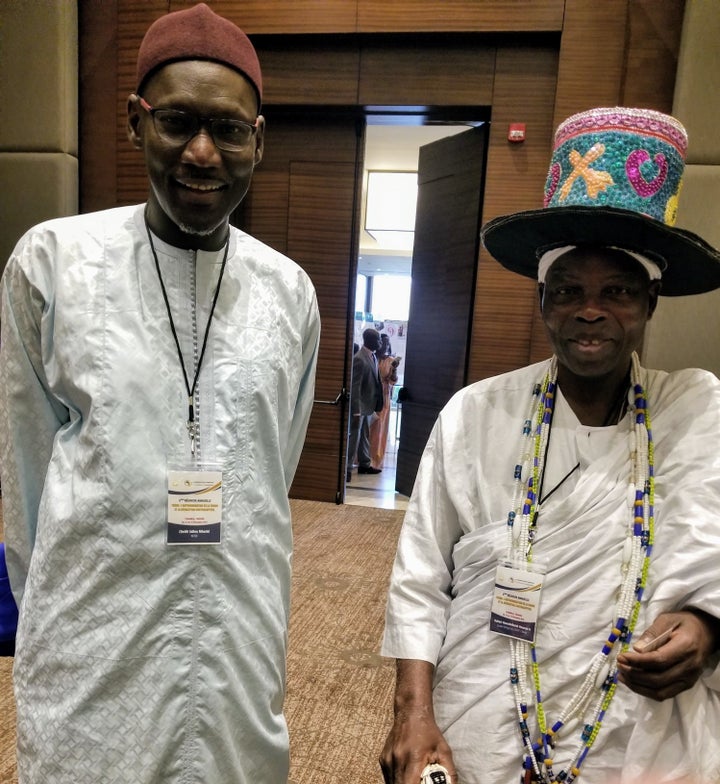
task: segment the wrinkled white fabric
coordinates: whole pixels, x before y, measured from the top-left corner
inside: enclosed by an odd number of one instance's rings
[[[221,545],[170,547],[165,544],[167,466],[190,458],[186,423],[189,402],[145,228],[142,205],[47,222],[29,231],[16,247],[3,276],[0,418],[4,520],[11,585],[21,610],[14,672],[18,726],[18,767],[20,784],[279,784],[288,776],[288,737],[282,711],[292,543],[288,491],[299,458],[312,405],[319,324],[315,292],[306,274],[293,262],[237,229],[231,229],[228,257],[195,399],[200,430],[199,459],[218,461],[223,471],[223,532]],[[174,249],[154,240],[189,376],[198,358],[223,254]]]
[[[541,381],[547,365],[543,363],[469,386],[454,397],[441,414],[425,451],[400,537],[388,601],[383,653],[393,657],[425,660],[436,664],[434,695],[436,718],[454,753],[461,784],[518,781],[521,770],[522,749],[509,680],[510,657],[508,640],[489,631],[490,606],[497,562],[505,556],[507,516],[513,493],[513,467],[518,460],[523,422],[528,413],[532,385]],[[580,466],[542,505],[532,560],[545,563],[548,571],[542,595],[537,640],[544,702],[550,725],[580,683],[590,659],[602,646],[612,624],[631,499],[629,495],[628,415],[616,427],[594,428],[581,425],[559,391],[550,443],[543,494],[547,495],[579,461]],[[720,429],[720,382],[711,374],[697,369],[671,373],[643,370],[655,444],[656,502],[656,541],[636,636],[661,612],[695,606],[720,618],[720,452],[716,446]],[[582,769],[581,782],[600,784],[619,774],[627,781],[648,772],[659,782],[690,773],[713,782],[720,779],[720,702],[718,674],[709,669],[702,681],[676,699],[658,704],[619,686],[599,736]],[[555,770],[566,766],[579,739],[579,729],[559,740]]]

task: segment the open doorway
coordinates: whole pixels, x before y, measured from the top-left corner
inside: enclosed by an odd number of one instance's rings
[[[406,508],[408,497],[396,491],[396,471],[402,419],[402,393],[407,341],[413,328],[410,318],[410,299],[418,162],[420,148],[433,142],[466,131],[478,122],[434,121],[418,114],[368,115],[364,155],[362,208],[355,304],[354,343],[361,347],[363,330],[370,326],[386,337],[391,356],[397,361],[396,378],[387,380],[383,371],[389,366],[381,360],[381,377],[384,381],[386,404],[368,435],[374,466],[380,473],[358,473],[356,464],[345,487],[345,503],[386,508]],[[384,186],[390,193],[381,220],[377,219],[373,190]],[[415,181],[414,193],[403,180]]]
[[[235,224],[298,262],[314,281],[323,325],[316,378],[315,401],[301,458],[291,490],[291,497],[340,503],[356,501],[345,497],[349,394],[357,273],[360,244],[363,179],[369,165],[398,167],[394,152],[388,164],[373,164],[370,150],[364,163],[366,130],[378,124],[369,107],[264,107],[271,141],[254,177],[253,187],[234,217]],[[439,145],[453,147],[467,135],[486,130],[490,114],[487,106],[417,107],[399,107],[400,121],[382,123],[393,128],[399,125],[393,147],[407,153],[410,132],[432,133],[438,141],[414,144],[412,168],[418,167],[418,212],[411,274],[412,288],[407,355],[401,384],[408,394],[399,413],[400,437],[397,447],[396,487],[402,481],[407,496],[415,479],[416,463],[439,408],[467,377],[468,329],[472,322],[472,302],[477,256],[477,225],[464,219],[471,206],[475,213],[482,189],[484,166],[471,167],[465,148],[451,156],[465,179],[470,179],[474,195],[446,188],[457,178],[433,167],[429,177],[425,157]],[[423,196],[429,186],[435,197],[427,201]],[[446,160],[448,155],[432,153],[433,160]],[[423,316],[417,320],[412,314],[415,306]],[[462,217],[466,225],[458,229],[457,220]],[[465,247],[461,267],[460,240]]]

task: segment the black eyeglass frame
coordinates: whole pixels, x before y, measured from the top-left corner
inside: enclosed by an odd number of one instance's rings
[[[239,152],[246,149],[259,127],[259,117],[252,123],[246,121],[228,118],[208,117],[178,109],[168,108],[156,108],[150,105],[142,96],[137,95],[141,107],[151,116],[155,130],[162,139],[169,143],[179,145],[185,145],[198,134],[203,127],[207,129],[214,144],[219,150],[230,152]],[[163,116],[173,116],[178,117],[188,122],[188,133],[187,138],[176,137],[168,133],[168,130],[158,123],[158,118]],[[216,128],[218,124],[224,124],[234,128],[248,128],[248,137],[239,145],[219,139],[216,134]]]

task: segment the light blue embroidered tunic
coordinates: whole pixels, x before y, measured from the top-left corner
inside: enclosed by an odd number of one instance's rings
[[[299,458],[312,405],[319,325],[315,293],[307,275],[293,262],[239,230],[231,230],[228,258],[195,396],[199,459],[220,462],[223,474],[222,544],[168,547],[165,542],[168,467],[190,459],[187,393],[144,223],[142,205],[47,222],[29,231],[16,247],[3,276],[0,408],[0,449],[7,558],[11,584],[21,611],[14,676],[17,702],[19,779],[22,784],[243,784],[277,784],[288,779],[288,740],[283,708],[292,536],[287,494]],[[190,380],[197,361],[224,254],[175,249],[153,238]]]

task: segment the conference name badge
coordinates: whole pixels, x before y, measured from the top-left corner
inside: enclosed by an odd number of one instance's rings
[[[218,470],[168,470],[167,517],[167,545],[220,544],[221,540],[222,505],[222,472]]]
[[[542,571],[528,564],[526,568],[517,568],[507,563],[500,563],[497,568],[491,611],[490,630],[501,635],[534,643],[536,631],[540,599],[544,576]]]

